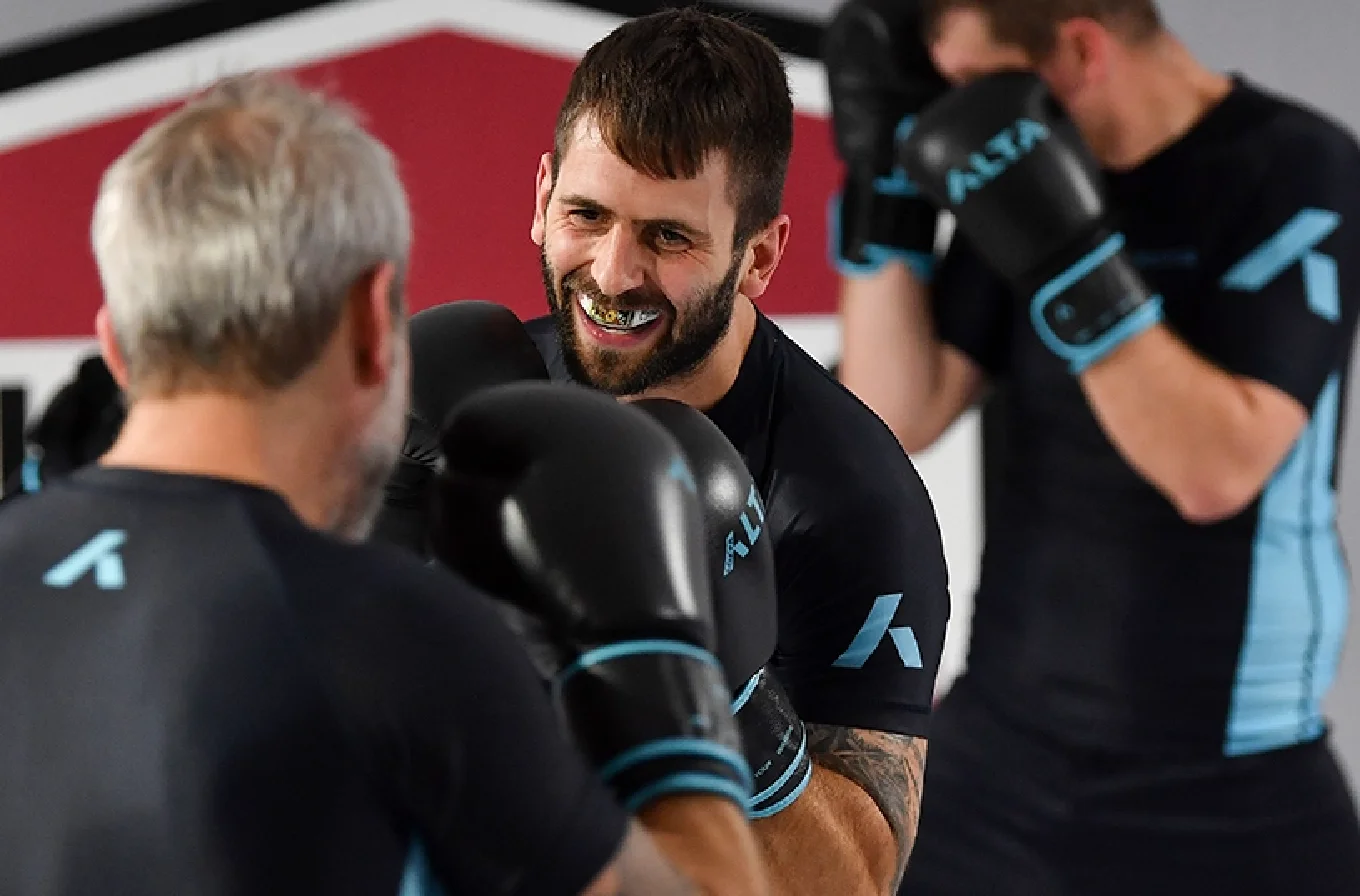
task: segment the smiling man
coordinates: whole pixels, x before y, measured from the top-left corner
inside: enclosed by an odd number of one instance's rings
[[[550,314],[527,324],[554,377],[591,385],[623,399],[663,396],[703,411],[741,453],[759,489],[764,518],[732,541],[769,537],[774,549],[778,607],[777,646],[764,671],[786,690],[789,708],[805,725],[812,772],[779,801],[752,809],[774,893],[888,893],[896,887],[914,838],[933,689],[949,608],[945,563],[933,506],[916,472],[887,427],[759,312],[754,302],[770,287],[790,230],[780,205],[792,140],[792,107],[783,64],[769,41],[724,18],[684,9],[629,21],[589,50],[576,71],[559,115],[553,150],[540,160],[532,235],[540,249]]]

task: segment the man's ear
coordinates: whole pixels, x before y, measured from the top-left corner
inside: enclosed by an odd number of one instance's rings
[[[738,285],[738,291],[752,300],[760,297],[767,288],[780,261],[786,246],[791,224],[789,216],[782,214],[760,231],[747,247],[748,266]]]
[[[1091,18],[1079,17],[1059,23],[1054,55],[1039,67],[1051,78],[1058,94],[1069,96],[1092,84],[1104,81],[1109,75],[1112,51],[1117,38],[1106,26]]]
[[[390,293],[395,286],[396,274],[395,266],[390,262],[383,262],[360,277],[351,288],[349,299],[350,323],[348,334],[355,378],[361,386],[380,386],[393,374],[397,334]]]
[[[534,243],[541,247],[544,241],[546,225],[547,208],[551,198],[553,188],[552,161],[551,153],[545,153],[541,156],[536,178],[536,198],[534,215],[531,227],[531,238]]]
[[[107,306],[101,306],[96,316],[96,333],[101,354],[109,370],[120,390],[126,392],[128,383],[128,368],[116,335]]]

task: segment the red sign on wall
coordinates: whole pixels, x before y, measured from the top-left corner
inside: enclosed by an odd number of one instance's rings
[[[536,247],[530,241],[534,178],[540,154],[550,147],[556,113],[572,70],[571,62],[509,45],[440,30],[296,70],[302,80],[328,88],[361,109],[371,127],[396,153],[412,200],[416,236],[409,287],[413,310],[454,299],[479,298],[504,303],[526,318],[545,311]],[[89,336],[101,293],[89,243],[89,220],[101,173],[164,108],[119,118],[0,154],[0,338]],[[785,206],[793,222],[787,253],[761,308],[778,315],[834,311],[836,278],[827,261],[825,207],[837,179],[837,165],[826,119],[798,114]]]

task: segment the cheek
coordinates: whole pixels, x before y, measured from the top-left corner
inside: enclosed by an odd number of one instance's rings
[[[594,241],[571,228],[557,227],[548,229],[545,235],[543,250],[549,262],[560,275],[564,275],[590,263],[593,257],[592,246]]]
[[[708,290],[716,281],[711,272],[692,259],[685,258],[659,262],[656,269],[656,284],[679,315],[683,316],[691,305],[701,301]]]

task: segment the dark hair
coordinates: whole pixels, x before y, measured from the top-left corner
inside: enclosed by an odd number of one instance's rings
[[[923,14],[927,35],[935,36],[944,13],[957,9],[974,9],[987,16],[993,37],[999,42],[1020,47],[1034,60],[1044,60],[1055,48],[1058,24],[1076,18],[1089,18],[1102,23],[1134,42],[1146,40],[1161,32],[1164,26],[1155,0],[923,0]]]
[[[775,46],[766,38],[725,17],[687,8],[667,10],[628,21],[589,49],[577,67],[558,116],[554,142],[554,177],[578,123],[587,115],[613,153],[634,169],[656,178],[692,178],[698,174],[711,152],[721,152],[727,160],[730,198],[736,210],[735,242],[739,245],[779,215],[792,142],[793,114],[787,77]]]

